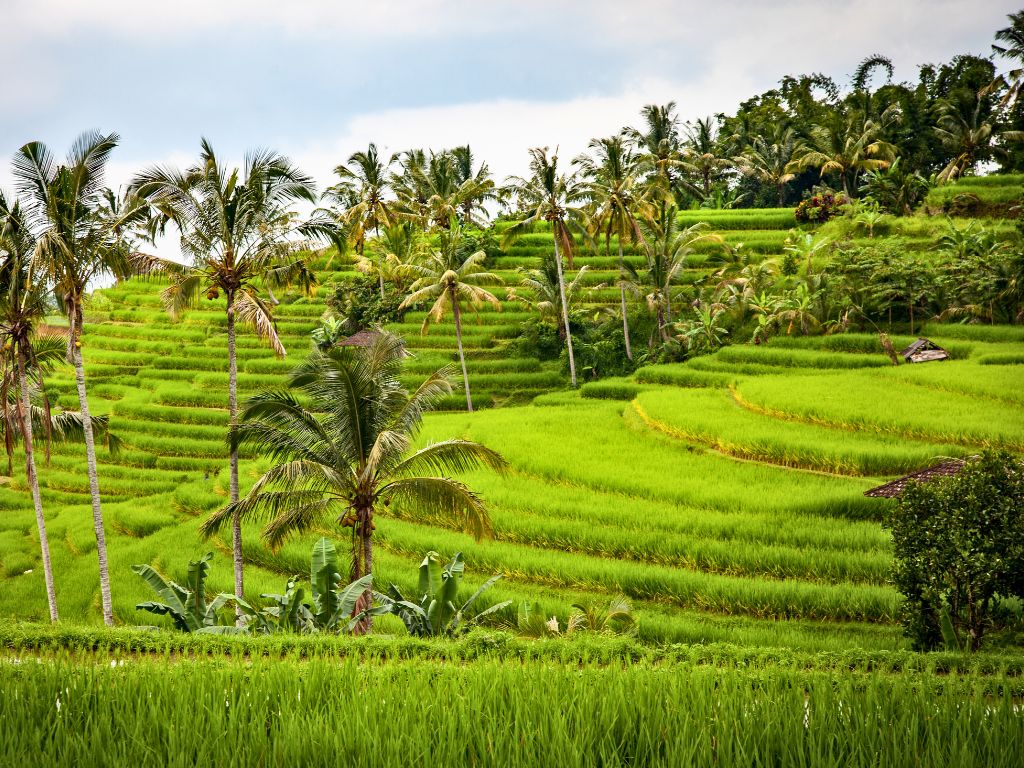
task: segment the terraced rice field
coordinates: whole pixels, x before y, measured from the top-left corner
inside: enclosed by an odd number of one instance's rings
[[[455,411],[428,416],[423,441],[459,435],[482,441],[506,455],[514,471],[504,478],[483,474],[466,478],[490,503],[496,539],[477,543],[440,520],[412,520],[397,512],[379,525],[378,583],[411,587],[415,564],[426,549],[467,554],[469,590],[493,572],[505,575],[491,598],[536,602],[547,615],[566,616],[572,604],[601,602],[623,593],[634,603],[643,642],[729,643],[817,651],[850,648],[886,650],[906,647],[896,623],[897,595],[888,584],[889,542],[878,522],[885,502],[862,497],[864,489],[942,457],[967,455],[989,445],[1024,451],[1023,367],[1024,339],[1018,331],[937,326],[929,331],[958,358],[947,363],[891,368],[870,335],[774,340],[769,347],[735,346],[685,364],[644,368],[628,381],[599,382],[570,393],[556,365],[510,354],[505,346],[529,315],[518,302],[506,301],[500,312],[486,310],[464,330],[475,401],[490,407],[471,415]],[[129,567],[145,561],[179,577],[189,559],[213,548],[212,588],[230,590],[231,572],[225,540],[202,543],[196,533],[203,514],[223,504],[227,494],[225,329],[222,303],[214,301],[172,323],[160,307],[156,282],[132,281],[100,292],[89,313],[84,348],[93,409],[106,414],[125,447],[117,457],[100,453],[100,484],[109,528],[115,614],[122,624],[142,622],[134,606],[149,595]],[[41,475],[62,616],[78,622],[98,622],[98,590],[85,475],[79,446],[59,446]],[[45,609],[34,524],[23,481],[17,474],[0,491],[0,616],[43,619]],[[276,311],[289,357],[279,360],[249,335],[239,338],[239,388],[242,396],[276,385],[305,350],[324,305],[314,298],[285,301]],[[263,547],[254,524],[245,531],[249,594],[278,591],[287,575],[306,572],[309,541],[294,540],[275,553]],[[414,355],[405,369],[409,385],[454,359],[454,331],[449,321],[419,336],[422,315],[412,314],[391,329],[405,336]],[[784,211],[720,212],[707,216],[729,236],[778,238],[792,223]],[[495,267],[510,287],[517,282],[516,265],[535,266],[551,239],[541,232],[522,238]],[[591,265],[594,284],[612,279],[614,258],[582,252],[576,263]],[[58,403],[75,407],[72,378],[64,371],[48,382]],[[265,462],[243,454],[243,484],[251,483]],[[345,277],[335,258],[329,275]],[[457,393],[444,406],[462,407]],[[691,278],[708,268],[694,264]]]

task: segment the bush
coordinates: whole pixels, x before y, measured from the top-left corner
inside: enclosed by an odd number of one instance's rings
[[[902,621],[917,650],[931,650],[944,644],[951,649],[980,649],[985,632],[1000,625],[1001,600],[1024,596],[1024,462],[1005,452],[989,453],[969,461],[957,475],[925,484],[911,482],[886,523],[894,538],[894,584],[905,597]]]
[[[809,197],[798,204],[794,213],[796,221],[801,224],[820,224],[828,221],[836,216],[842,215],[850,201],[843,193],[835,193],[830,190],[817,191]]]
[[[350,334],[379,325],[394,322],[401,322],[404,318],[405,311],[399,308],[406,296],[393,285],[385,281],[382,297],[380,283],[376,279],[363,275],[355,275],[351,281],[334,285],[325,300],[328,308],[346,320],[346,331]]]

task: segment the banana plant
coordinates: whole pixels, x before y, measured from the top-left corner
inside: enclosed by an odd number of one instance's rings
[[[489,579],[460,607],[456,607],[457,592],[465,569],[462,553],[457,553],[448,564],[443,566],[440,555],[430,550],[420,564],[418,592],[422,595],[418,604],[405,598],[395,584],[391,584],[387,594],[375,594],[381,605],[379,610],[396,615],[402,620],[410,634],[416,636],[452,636],[462,629],[478,623],[482,618],[495,613],[510,605],[512,601],[507,601],[494,605],[475,615],[469,615],[470,608],[482,594],[501,578],[500,574]]]
[[[144,610],[157,615],[167,615],[171,617],[177,629],[187,632],[214,634],[237,634],[246,632],[245,628],[233,626],[234,616],[225,617],[221,612],[228,604],[237,604],[244,609],[253,610],[246,603],[233,595],[223,593],[216,595],[212,601],[207,603],[205,585],[212,557],[212,551],[196,561],[190,561],[185,586],[166,579],[149,565],[133,565],[132,571],[142,577],[164,602],[144,602],[136,605],[136,610]]]
[[[384,610],[372,608],[356,613],[356,605],[359,597],[372,587],[372,575],[367,575],[345,586],[338,571],[337,551],[333,542],[323,536],[313,546],[310,565],[311,603],[303,602],[307,592],[299,585],[299,577],[293,576],[288,580],[284,594],[261,594],[263,598],[271,600],[273,604],[259,610],[240,604],[247,627],[256,633],[269,634],[288,632],[307,634],[330,632],[350,632],[367,613],[377,615]]]

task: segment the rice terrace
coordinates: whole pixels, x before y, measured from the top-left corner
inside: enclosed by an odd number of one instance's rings
[[[260,124],[244,125],[244,160],[195,135],[176,161],[118,161],[129,135],[89,130],[65,145],[34,140],[36,127],[20,126],[0,188],[0,393],[8,468],[0,481],[0,765],[1018,766],[1024,748],[1024,11],[989,12],[983,47],[903,71],[880,53],[839,63],[803,60],[801,74],[774,73],[766,88],[707,118],[668,98],[614,117],[624,126],[573,149],[517,145],[512,173],[498,175],[476,147],[345,145],[330,162],[330,179],[310,176],[290,154],[258,147]]]

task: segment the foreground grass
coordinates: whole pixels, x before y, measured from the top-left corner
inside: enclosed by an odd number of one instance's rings
[[[759,654],[733,647],[649,649],[626,638],[589,637],[537,641],[481,632],[455,642],[381,638],[238,639],[185,637],[177,634],[0,626],[6,657],[0,658],[5,696],[0,697],[0,760],[3,764],[160,765],[526,765],[1015,765],[1024,741],[1019,662],[980,664],[946,655],[941,669],[916,654],[840,655]]]

